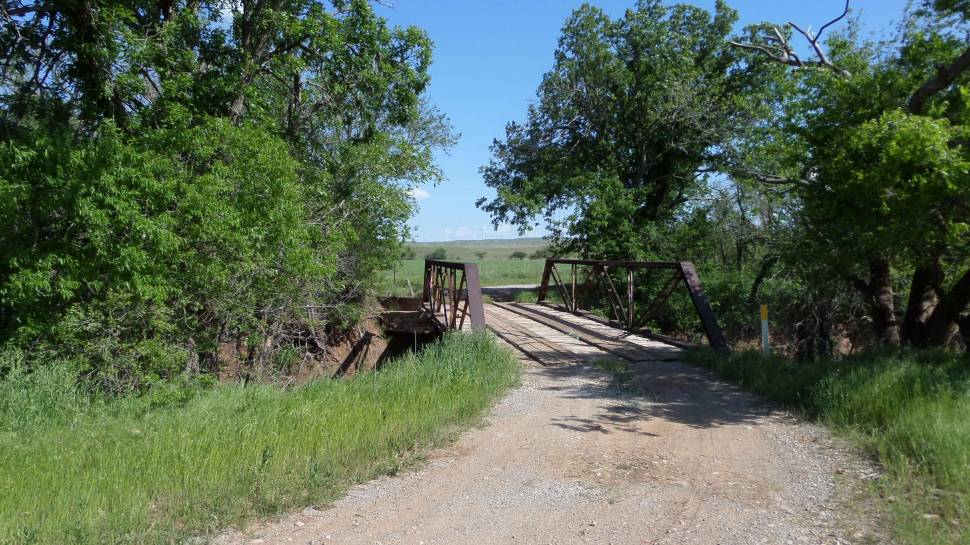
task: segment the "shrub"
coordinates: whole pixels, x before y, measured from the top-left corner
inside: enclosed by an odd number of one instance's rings
[[[448,258],[448,254],[447,249],[440,247],[425,255],[426,259],[439,260],[445,260]]]

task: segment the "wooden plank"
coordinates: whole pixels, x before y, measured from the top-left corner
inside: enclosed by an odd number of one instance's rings
[[[559,365],[575,363],[573,359],[565,357],[556,350],[549,347],[538,341],[526,330],[513,323],[497,317],[490,313],[488,320],[488,328],[504,340],[532,359],[543,365]]]
[[[623,331],[593,322],[583,323],[581,318],[565,313],[557,315],[547,311],[542,307],[522,304],[494,303],[500,308],[518,313],[530,319],[574,337],[588,344],[627,360],[634,361],[652,361],[678,359],[680,350],[675,347],[646,339],[631,339],[635,336]]]
[[[584,362],[605,355],[599,349],[571,338],[560,332],[521,315],[498,308],[494,305],[488,305],[487,317],[488,327],[502,338],[537,361],[543,364],[571,364]]]
[[[560,313],[565,313],[572,314],[578,317],[598,323],[611,328],[622,329],[615,326],[621,322],[608,319],[594,314],[588,311],[578,310],[575,314],[562,305],[548,302],[540,302],[537,306],[544,310]],[[626,333],[632,333],[640,337],[684,349],[693,349],[698,347],[699,345],[657,333],[645,328],[636,328],[632,331],[622,330]]]
[[[621,327],[594,316],[583,315],[577,316],[562,308],[551,308],[545,305],[525,304],[517,304],[517,305],[540,313],[544,313],[564,320],[571,324],[575,324],[592,330],[611,339],[620,340],[631,343],[650,349],[685,348],[667,340],[663,338],[654,338],[630,333]],[[685,347],[693,348],[692,344]]]
[[[530,345],[533,350],[546,356],[560,360],[564,359],[566,363],[575,363],[584,359],[589,356],[596,356],[600,355],[598,350],[568,337],[557,331],[551,329],[514,313],[493,309],[490,313],[491,318],[500,326]]]

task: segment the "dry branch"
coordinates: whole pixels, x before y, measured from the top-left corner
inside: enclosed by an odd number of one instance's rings
[[[850,75],[848,71],[838,67],[832,63],[819,42],[825,30],[847,16],[850,6],[850,0],[846,0],[845,6],[842,14],[822,25],[818,32],[813,34],[810,28],[804,29],[793,22],[788,22],[787,25],[805,37],[818,59],[814,61],[804,61],[793,50],[788,40],[777,25],[771,28],[773,35],[766,38],[766,42],[772,42],[776,45],[750,44],[733,41],[728,42],[733,46],[758,52],[771,61],[799,68],[810,67],[820,67],[832,70],[844,76]]]

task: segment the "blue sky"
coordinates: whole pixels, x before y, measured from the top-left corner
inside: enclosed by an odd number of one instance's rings
[[[584,2],[571,0],[393,0],[378,8],[381,14],[397,25],[415,25],[424,29],[435,43],[429,98],[449,117],[461,137],[456,147],[437,157],[447,179],[439,185],[423,185],[416,191],[420,209],[412,222],[414,239],[418,241],[435,241],[482,238],[511,238],[518,235],[511,227],[501,226],[496,233],[488,216],[473,205],[478,197],[495,195],[483,184],[478,168],[488,162],[491,141],[502,136],[507,122],[524,118],[527,106],[535,99],[535,92],[542,75],[550,68],[561,25],[572,10]],[[741,16],[741,25],[764,20],[776,22],[791,21],[816,28],[841,12],[845,0],[728,0]],[[889,33],[903,11],[907,0],[852,0],[853,11],[860,14],[867,33]],[[599,6],[615,17],[634,4],[633,0],[594,0],[589,3]],[[689,3],[713,10],[714,0],[696,0]]]

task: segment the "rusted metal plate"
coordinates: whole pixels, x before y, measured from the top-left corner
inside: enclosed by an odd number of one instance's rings
[[[479,271],[476,264],[465,264],[466,291],[468,306],[468,313],[470,317],[473,330],[484,330],[486,326],[484,310],[482,303]]]

